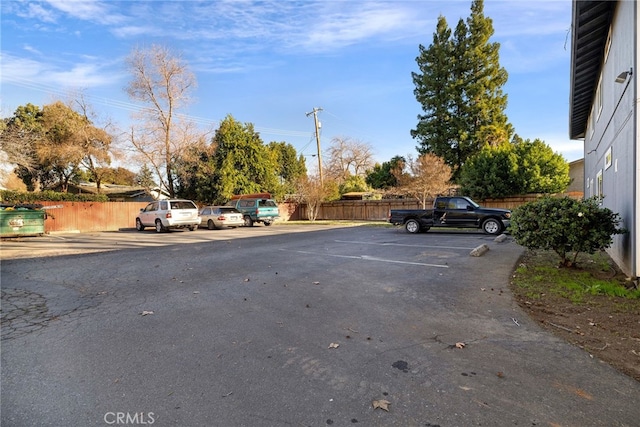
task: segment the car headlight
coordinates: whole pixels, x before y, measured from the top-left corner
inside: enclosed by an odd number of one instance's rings
[[[511,217],[511,213],[509,212],[504,214],[505,218],[509,219]]]

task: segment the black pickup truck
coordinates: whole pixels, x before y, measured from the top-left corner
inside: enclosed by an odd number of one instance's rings
[[[408,233],[416,233],[427,231],[432,227],[478,228],[489,234],[497,235],[503,232],[510,224],[511,213],[509,210],[492,208],[483,208],[468,197],[458,196],[445,197],[441,196],[435,199],[433,209],[391,210],[389,214],[389,222],[395,225],[403,225]]]

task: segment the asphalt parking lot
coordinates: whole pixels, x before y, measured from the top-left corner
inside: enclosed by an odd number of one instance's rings
[[[482,425],[636,426],[640,417],[640,384],[536,327],[512,301],[507,284],[522,249],[509,239],[499,243],[489,236],[473,232],[432,232],[412,236],[396,228],[283,226],[164,233],[125,231],[121,232],[47,236],[3,241],[1,250],[2,312],[2,426],[112,425],[206,426],[316,426],[337,425],[459,426]],[[482,257],[471,257],[468,252],[485,243],[490,249]]]

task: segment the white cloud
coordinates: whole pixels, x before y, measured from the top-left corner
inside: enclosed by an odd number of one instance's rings
[[[102,64],[98,61],[92,62],[85,58],[85,62],[77,63],[66,69],[60,65],[31,59],[16,57],[2,52],[0,56],[1,62],[2,79],[3,83],[12,83],[20,85],[48,87],[54,92],[67,88],[78,88],[107,86],[120,80],[122,76],[110,70],[104,70],[109,64]]]
[[[29,3],[28,5],[27,12],[26,16],[30,18],[35,18],[44,22],[50,23],[54,23],[56,21],[55,14],[50,11],[43,8],[40,4],[36,3]]]
[[[485,1],[484,15],[493,20],[495,36],[501,38],[528,36],[538,37],[556,34],[562,34],[571,28],[571,10],[572,4],[571,0],[533,1]]]
[[[109,8],[106,3],[98,1],[74,0],[46,0],[49,5],[58,10],[78,19],[110,25],[121,23],[125,18],[121,15],[117,13],[111,13]]]
[[[383,35],[397,37],[399,33],[405,32],[407,28],[416,27],[415,15],[412,16],[409,10],[404,10],[392,4],[362,3],[365,7],[360,10],[353,10],[346,13],[341,12],[320,16],[319,23],[310,29],[308,36],[304,40],[303,45],[314,50],[329,50],[360,42]]]

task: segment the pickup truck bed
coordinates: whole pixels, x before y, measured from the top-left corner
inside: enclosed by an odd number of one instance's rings
[[[483,208],[468,197],[454,196],[452,197],[439,197],[434,200],[434,209],[391,210],[389,214],[389,222],[395,225],[403,225],[408,233],[417,233],[427,231],[432,227],[478,228],[489,234],[501,234],[510,224],[511,211],[505,209]]]

